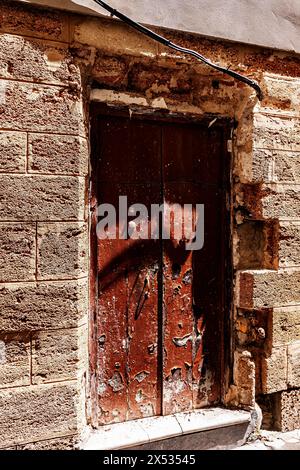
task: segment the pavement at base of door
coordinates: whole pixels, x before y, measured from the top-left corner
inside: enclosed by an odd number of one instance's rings
[[[284,433],[280,432],[270,431],[261,431],[258,437],[255,441],[248,442],[242,446],[236,448],[233,450],[300,450],[300,429],[298,429],[293,431]]]

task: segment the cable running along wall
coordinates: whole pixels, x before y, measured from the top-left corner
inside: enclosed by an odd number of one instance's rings
[[[256,81],[242,75],[234,71],[216,64],[197,52],[193,50],[182,47],[170,41],[164,37],[156,33],[148,28],[133,20],[127,16],[120,12],[101,0],[94,0],[96,3],[110,13],[111,15],[116,17],[133,28],[163,45],[170,48],[182,53],[187,54],[194,57],[207,65],[244,83],[248,85],[253,88],[256,92],[259,99],[262,100],[262,93],[261,89],[259,85]]]

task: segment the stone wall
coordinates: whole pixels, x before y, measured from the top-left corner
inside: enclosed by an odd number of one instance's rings
[[[205,39],[197,36],[164,31],[170,39],[199,51],[213,60],[253,77],[261,83],[265,98],[260,104],[251,89],[184,56],[162,47],[115,21],[91,18],[25,6],[12,2],[0,1],[0,252],[1,257],[0,274],[0,447],[37,448],[73,448],[90,420],[90,412],[87,333],[89,297],[88,178],[89,168],[88,121],[89,98],[116,104],[121,103],[198,114],[212,113],[233,118],[238,123],[233,135],[232,200],[233,263],[235,269],[233,323],[235,351],[233,373],[224,402],[230,405],[250,408],[257,396],[274,426],[284,429],[299,427],[300,399],[300,271],[299,248],[300,206],[299,202],[300,170],[299,105],[300,59],[295,55]]]
[[[81,74],[69,50],[69,18],[61,13],[39,11],[2,1],[0,5],[0,199],[0,388],[0,447],[41,448],[70,447],[85,422],[84,408],[85,404],[84,394],[87,366],[88,258],[87,183],[89,152],[81,89]]]

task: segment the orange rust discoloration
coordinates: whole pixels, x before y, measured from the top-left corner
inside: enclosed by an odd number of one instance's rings
[[[254,219],[258,219],[262,218],[262,197],[264,197],[265,193],[262,189],[262,183],[256,183],[254,184],[245,184],[241,185],[241,189],[243,196],[244,207],[249,213],[250,217]]]
[[[270,219],[265,221],[266,246],[265,253],[265,261],[264,266],[268,269],[273,269],[278,270],[279,264],[279,247],[280,225],[278,219]]]
[[[253,275],[249,273],[245,273],[241,272],[239,276],[239,306],[242,308],[252,308],[253,306],[253,300],[254,282]]]

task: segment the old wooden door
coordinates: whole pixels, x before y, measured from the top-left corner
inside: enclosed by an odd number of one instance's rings
[[[209,127],[209,121],[184,121],[153,118],[126,112],[114,112],[95,106],[93,113],[93,222],[92,311],[91,364],[98,423],[103,424],[188,410],[220,403],[224,366],[224,324],[229,316],[229,309],[226,303],[226,267],[229,257],[227,232],[230,222],[226,207],[229,159],[226,148],[229,128],[221,121]],[[95,236],[97,222],[96,205],[107,203],[117,208],[117,221],[119,214],[119,196],[128,196],[128,205],[142,203],[150,210],[151,204],[169,203],[186,204],[205,204],[205,238],[202,250],[188,251],[183,243],[177,243],[173,240],[99,239]]]

